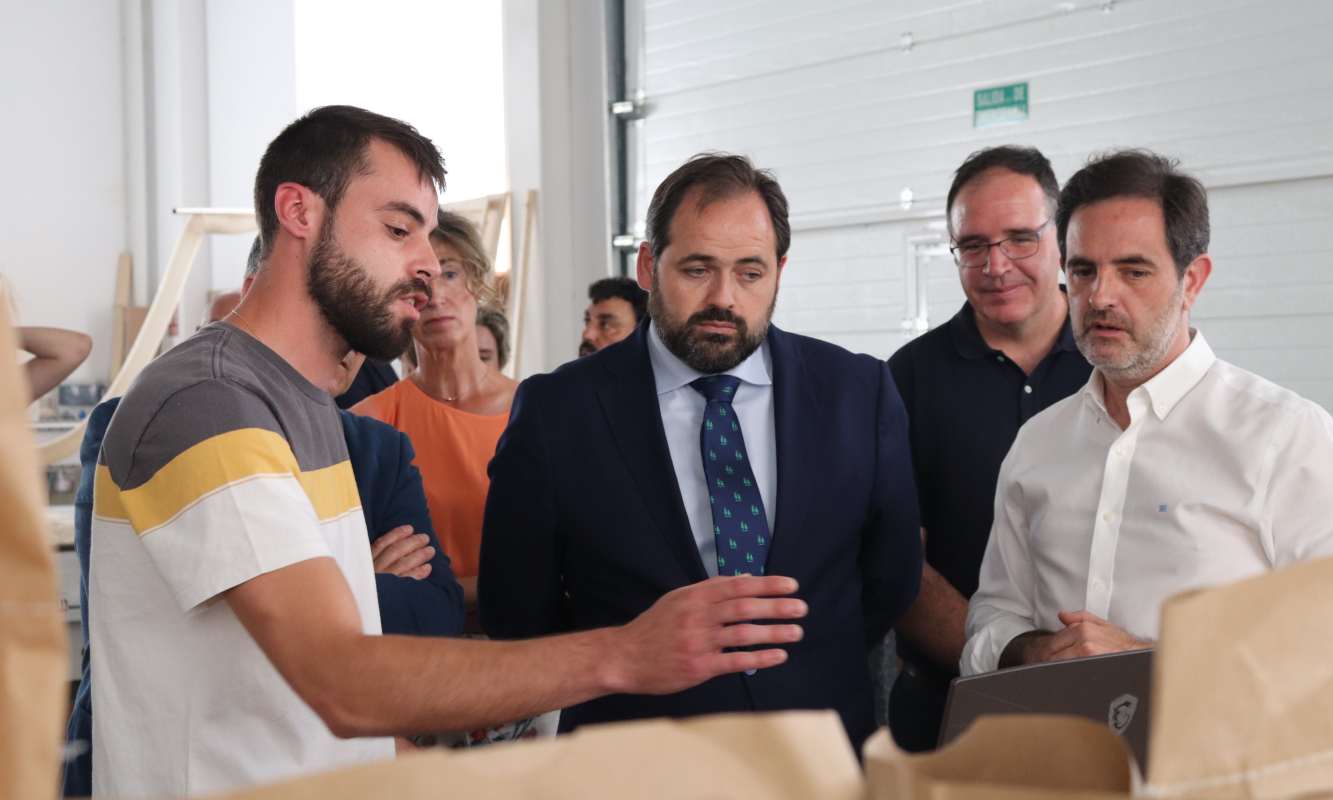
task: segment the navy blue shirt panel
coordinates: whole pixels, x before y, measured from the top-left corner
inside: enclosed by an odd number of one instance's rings
[[[952,319],[901,347],[889,360],[889,366],[908,412],[911,445],[923,527],[927,530],[925,560],[967,598],[976,591],[980,567],[993,521],[994,498],[999,469],[1022,424],[1039,412],[1083,388],[1092,370],[1076,347],[1068,317],[1053,348],[1029,376],[1003,352],[990,347],[980,335],[970,303],[965,305]],[[917,665],[923,663],[901,639],[899,653]]]

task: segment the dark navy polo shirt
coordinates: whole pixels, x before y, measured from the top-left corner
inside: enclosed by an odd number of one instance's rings
[[[1084,387],[1092,368],[1077,349],[1068,317],[1053,348],[1029,376],[1007,356],[987,344],[979,333],[971,305],[966,303],[952,319],[901,347],[888,363],[909,415],[910,438],[923,527],[927,529],[926,560],[966,598],[974,594],[993,518],[994,495],[1000,467],[1021,425],[1035,414]],[[900,645],[900,652],[910,660],[910,649]]]

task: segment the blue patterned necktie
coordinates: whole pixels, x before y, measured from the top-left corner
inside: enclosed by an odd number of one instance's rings
[[[719,575],[764,574],[766,559],[771,538],[762,499],[749,460],[740,426],[732,402],[741,379],[728,375],[714,375],[696,379],[690,385],[706,399],[706,405],[700,434],[701,452],[713,518]]]

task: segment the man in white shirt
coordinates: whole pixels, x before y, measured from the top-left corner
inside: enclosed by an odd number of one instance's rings
[[[1237,580],[1333,551],[1333,526],[1325,493],[1333,481],[1333,418],[1309,400],[1216,358],[1202,335],[1189,327],[1189,313],[1211,272],[1207,199],[1202,185],[1157,154],[1126,150],[1094,160],[1069,180],[1061,194],[1057,223],[1077,344],[1095,369],[1085,389],[1033,418],[1022,428],[1001,469],[995,504],[995,522],[968,617],[962,672],[969,675],[1009,666],[1146,648],[1156,639],[1162,601],[1182,591]]]

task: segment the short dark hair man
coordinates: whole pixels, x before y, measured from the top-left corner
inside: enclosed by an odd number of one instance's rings
[[[584,328],[579,348],[579,357],[588,355],[627,338],[647,313],[648,294],[635,280],[625,277],[608,277],[594,282],[589,286],[588,295],[591,303],[584,312]]]
[[[801,636],[797,625],[728,625],[752,618],[792,619],[805,613],[801,601],[763,597],[795,590],[790,579],[724,579],[682,589],[623,627],[517,644],[381,635],[370,546],[336,408],[322,388],[335,380],[348,349],[387,359],[403,350],[440,267],[429,241],[445,172],[436,147],[407,125],[354,107],[317,108],[288,127],[267,148],[256,181],[264,266],[230,321],[207,327],[151,364],[122,400],[104,439],[96,480],[90,578],[92,672],[97,688],[94,795],[199,795],[371,759],[393,757],[392,735],[480,727],[623,691],[670,693],[728,671],[770,667],[786,659],[784,651],[722,652],[728,647],[789,642]]]
[[[1050,164],[1037,149],[1003,145],[974,153],[958,168],[947,196],[948,225],[967,302],[951,320],[902,347],[888,362],[908,410],[926,556],[921,595],[897,628],[897,643],[904,665],[890,695],[890,727],[900,747],[915,751],[932,749],[937,741],[950,679],[956,675],[963,647],[967,600],[973,593],[991,526],[995,484],[1001,462],[1021,427],[1031,416],[1082,387],[1091,369],[1076,348],[1059,279],[1059,256],[1054,223],[1058,186]]]
[[[1201,332],[1190,327],[1189,314],[1212,270],[1207,195],[1202,185],[1166,159],[1145,151],[1124,151],[1097,158],[1071,177],[1062,192],[1056,220],[1078,347],[1096,369],[1083,389],[1027,422],[1001,467],[996,496],[996,520],[969,611],[962,671],[971,674],[1014,665],[1148,648],[1157,637],[1161,604],[1172,594],[1249,577],[1306,559],[1333,554],[1333,525],[1326,493],[1333,482],[1333,417],[1314,403],[1215,357]]]
[[[810,608],[806,639],[792,647],[788,664],[757,675],[725,677],[673,695],[651,698],[633,692],[567,707],[560,716],[562,729],[612,720],[746,710],[835,708],[857,746],[874,728],[866,646],[880,639],[915,596],[920,572],[918,521],[903,407],[885,364],[817,340],[784,332],[769,324],[790,239],[786,199],[774,178],[739,156],[708,154],[693,158],[666,178],[655,192],[648,213],[648,241],[640,248],[636,275],[649,294],[650,321],[621,344],[522,383],[493,461],[482,543],[479,597],[484,629],[494,637],[525,637],[625,622],[667,592],[717,574],[779,574],[797,577]]]

